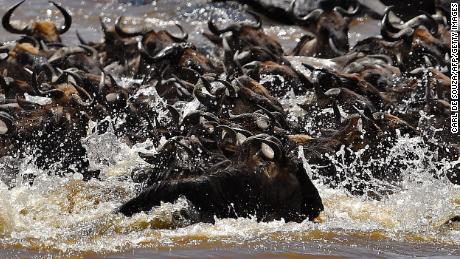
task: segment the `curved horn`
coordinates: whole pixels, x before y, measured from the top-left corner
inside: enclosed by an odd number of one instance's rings
[[[386,10],[384,16],[382,20],[382,30],[388,31],[392,33],[397,33],[408,28],[414,29],[418,27],[423,25],[428,29],[431,34],[436,36],[438,33],[437,23],[433,16],[423,10],[419,10],[420,15],[406,22],[402,25],[398,26],[393,24],[389,21],[389,13],[394,10],[394,6],[389,6]]]
[[[53,89],[46,91],[42,91],[39,86],[39,84],[37,78],[37,74],[35,70],[32,72],[31,81],[31,86],[34,90],[39,96],[49,96],[57,98],[59,98],[63,96],[63,92],[59,90],[55,89]]]
[[[304,22],[308,22],[308,23],[313,20],[314,21],[316,21],[323,12],[323,10],[319,9],[315,9],[307,15],[302,17],[298,16],[296,16],[299,20]]]
[[[118,35],[123,38],[126,38],[140,36],[144,34],[145,32],[145,30],[130,32],[126,31],[121,27],[122,25],[122,21],[124,18],[124,16],[119,16],[121,17],[117,18],[115,25],[115,30]]]
[[[31,33],[30,29],[26,26],[25,28],[20,29],[16,28],[10,23],[10,19],[14,11],[21,5],[26,1],[24,0],[21,1],[15,5],[9,8],[7,12],[4,15],[2,19],[2,24],[5,30],[11,33],[18,34],[23,34],[30,35]]]
[[[151,62],[158,62],[165,59],[166,58],[171,56],[177,54],[179,50],[184,50],[184,49],[192,47],[193,46],[189,43],[175,43],[163,49],[154,56],[153,57],[142,47],[140,51],[142,56],[144,57]]]
[[[247,14],[248,13],[253,16],[256,21],[256,24],[254,25],[248,25],[251,27],[255,29],[259,29],[262,28],[262,21],[259,15],[252,11],[247,10]]]
[[[96,49],[88,45],[87,45],[82,44],[77,46],[85,50],[88,56],[92,58],[93,59],[97,59],[97,53],[98,53]]]
[[[383,39],[387,41],[398,41],[404,39],[406,39],[413,35],[413,34],[415,31],[414,29],[410,28],[406,28],[403,30],[402,30],[397,33],[392,35],[391,33],[387,31],[382,28],[381,33]]]
[[[193,111],[185,116],[183,119],[181,124],[179,125],[185,127],[193,125],[192,126],[199,124],[200,118],[204,118],[209,121],[219,122],[218,121],[220,120],[212,114],[207,112],[199,111]]]
[[[347,54],[345,53],[347,52],[338,49],[334,42],[333,38],[331,36],[328,41],[329,45],[334,53],[340,56]]]
[[[229,96],[234,97],[236,97],[238,93],[238,91],[237,87],[233,85],[227,81],[226,80],[222,80],[219,79],[215,81],[222,83],[225,86],[228,91]]]
[[[289,13],[298,21],[306,23],[308,23],[312,21],[316,21],[324,11],[321,9],[316,9],[310,12],[309,14],[302,17],[296,14],[295,12],[295,8],[296,0],[293,0],[290,5],[289,9]]]
[[[240,30],[241,26],[238,24],[232,24],[227,27],[219,30],[212,20],[212,15],[211,15],[209,20],[208,21],[208,27],[211,32],[216,35],[219,35],[230,31],[235,32]]]
[[[334,10],[335,11],[341,14],[342,16],[347,17],[351,17],[356,15],[360,12],[361,8],[361,5],[359,1],[357,1],[356,4],[355,8],[351,11],[346,10],[339,6],[335,7]]]
[[[37,38],[27,35],[22,37],[18,40],[17,39],[17,43],[30,43],[36,48],[40,48],[41,46],[41,45],[37,39]]]
[[[208,92],[211,93],[212,91],[212,86],[208,79],[207,79],[204,77],[200,75],[199,76],[199,77],[202,81],[203,85]],[[198,82],[197,83],[198,85]]]
[[[59,34],[63,34],[69,30],[72,24],[72,17],[65,8],[64,8],[59,4],[58,4],[53,1],[49,1],[49,3],[52,3],[61,13],[64,17],[64,25],[59,28],[58,29]]]
[[[80,105],[86,107],[91,106],[93,103],[93,99],[92,99],[88,102],[83,101],[79,95],[77,94],[72,94],[71,96],[72,100],[73,100]]]
[[[71,76],[77,84],[84,84],[84,81],[82,77],[76,72],[72,71],[68,69],[62,71],[62,75],[65,75],[67,78],[68,81],[68,77]]]
[[[438,31],[438,24],[434,17],[430,14],[425,11],[421,10],[419,10],[420,13],[426,17],[426,19],[422,18],[424,17],[420,17],[420,18],[415,20],[413,25],[410,25],[411,20],[406,23],[411,26],[413,29],[415,26],[419,26],[422,25],[426,27],[432,35],[436,36],[439,34]]]
[[[142,57],[146,59],[150,62],[155,63],[160,61],[169,55],[164,55],[159,57],[158,55],[154,56],[152,56],[142,47],[139,51]]]
[[[193,91],[193,94],[200,102],[201,103],[207,107],[215,107],[216,103],[215,97],[209,94],[203,92],[202,87],[197,83]]]
[[[382,19],[382,25],[381,30],[384,31],[388,31],[394,33],[396,33],[400,31],[401,29],[394,26],[389,20],[389,13],[393,10],[394,6],[389,6],[386,10],[383,18]]]
[[[168,31],[166,31],[166,34],[174,40],[179,41],[186,41],[188,38],[188,33],[185,32],[182,26],[178,23],[174,24],[178,27],[181,32],[181,34],[177,36],[172,34]]]
[[[215,128],[218,130],[222,130],[222,133],[225,131],[226,132],[230,134],[231,138],[236,139],[237,134],[235,130],[227,125],[217,125]],[[217,136],[220,136],[223,140],[224,136],[225,135],[221,134],[222,135],[217,134]],[[217,130],[216,133],[219,133]]]
[[[414,29],[413,29],[409,27],[402,29],[395,27],[389,20],[389,13],[393,10],[394,6],[389,6],[386,10],[384,16],[382,20],[381,34],[384,40],[391,41],[396,41],[407,38],[408,37],[414,33]],[[392,36],[392,33],[396,33],[394,34]]]
[[[76,30],[76,35],[79,41],[82,45],[88,45],[88,42],[85,40],[83,38],[79,32],[80,31]]]
[[[84,48],[80,47],[63,47],[58,50],[48,59],[48,63],[52,63],[66,58],[71,55],[82,53],[85,53],[86,51]]]
[[[271,160],[278,161],[283,157],[283,152],[279,144],[271,140],[261,138],[261,136],[255,135],[257,136],[252,136],[247,138],[243,143],[243,145],[250,145],[254,143],[254,142],[257,143],[261,144],[261,150],[264,156],[269,159]],[[265,144],[266,146],[262,145]],[[269,147],[270,149],[266,148]]]
[[[94,102],[94,98],[92,98],[90,94],[84,89],[82,87],[78,86],[72,82],[68,82],[77,90],[78,94],[73,94],[72,97],[79,105],[84,106],[91,106]],[[80,96],[80,94],[84,94],[89,101],[87,102],[83,101]]]
[[[234,126],[233,130],[234,130],[238,133],[244,135],[246,137],[254,136],[253,135],[253,133],[247,130],[239,128],[235,128]]]

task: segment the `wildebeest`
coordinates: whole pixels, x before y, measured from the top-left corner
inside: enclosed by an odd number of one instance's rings
[[[237,159],[224,168],[198,175],[173,180],[165,179],[155,183],[121,206],[118,211],[129,216],[137,212],[149,210],[154,206],[160,205],[160,202],[172,202],[181,196],[185,196],[197,209],[200,213],[202,221],[213,221],[213,215],[219,218],[234,217],[245,217],[256,216],[258,220],[267,221],[283,218],[287,221],[295,221],[299,222],[308,219],[313,220],[323,209],[322,201],[316,188],[309,178],[300,160],[292,157],[283,150],[276,138],[261,136],[248,137],[242,144],[238,151]]]

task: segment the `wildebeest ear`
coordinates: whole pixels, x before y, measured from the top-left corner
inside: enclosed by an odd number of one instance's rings
[[[261,143],[261,150],[264,157],[270,160],[274,160],[275,156],[275,152],[271,147],[264,143]]]
[[[262,138],[262,136],[252,136],[248,138],[247,138],[242,145],[244,147],[257,147],[258,152],[260,152],[263,156],[266,159],[274,161],[278,161],[283,155],[283,152],[279,144],[271,140]]]
[[[267,130],[270,126],[270,119],[268,117],[261,115],[262,116],[257,116],[256,121],[257,126],[262,130]]]
[[[14,129],[13,117],[12,116],[5,112],[0,112],[0,135],[10,134]]]
[[[223,139],[227,137],[227,136],[231,138],[236,140],[236,138],[237,134],[235,130],[234,130],[230,127],[226,125],[217,125],[216,128],[216,133],[220,139]]]
[[[261,148],[262,153],[264,156],[266,158],[270,160],[277,161],[279,161],[283,155],[283,153],[282,149],[279,145],[279,144],[271,140],[266,139],[262,139]]]

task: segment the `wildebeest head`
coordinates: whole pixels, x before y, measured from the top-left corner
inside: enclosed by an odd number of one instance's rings
[[[0,112],[0,136],[6,136],[14,132],[14,120],[12,116],[5,112],[1,111]]]
[[[68,74],[63,74],[54,82],[46,83],[42,83],[40,79],[42,79],[46,77],[51,78],[50,71],[44,70],[40,68],[35,68],[31,79],[31,83],[32,87],[37,95],[41,96],[45,96],[51,98],[54,104],[57,105],[67,107],[87,107],[93,105],[94,98],[84,89],[71,81],[67,78]],[[81,96],[85,96],[83,99]],[[85,99],[86,101],[82,100]]]
[[[90,46],[98,51],[98,56],[100,56],[103,64],[109,64],[115,61],[125,64],[130,63],[131,60],[136,57],[139,52],[138,49],[138,44],[137,40],[133,38],[127,39],[120,36],[116,31],[114,27],[109,27],[104,21],[104,17],[99,17],[100,21],[101,28],[103,33],[103,41],[99,43],[88,42],[80,35],[78,31],[76,33],[79,40],[82,45]]]
[[[306,215],[311,220],[317,217],[323,209],[322,202],[317,190],[309,178],[300,160],[294,158],[289,155],[278,138],[264,134],[259,134],[248,138],[244,141],[238,151],[238,162],[244,164],[244,167],[256,172],[264,176],[261,184],[270,186],[269,196],[272,203],[276,204],[280,202],[292,203],[296,199],[290,200],[286,200],[285,198],[300,190],[300,207],[297,213],[286,216],[288,221],[295,221],[304,220]],[[280,208],[285,206],[280,204]],[[292,207],[292,204],[287,205]]]
[[[216,67],[205,54],[201,53],[193,44],[186,42],[180,43],[173,43],[167,46],[160,50],[152,57],[145,48],[141,50],[141,57],[149,64],[160,63],[164,63],[167,65],[172,65],[173,71],[167,71],[170,69],[166,69],[163,73],[163,76],[168,74],[172,72],[174,75],[176,72],[180,73],[180,70],[191,70],[195,71],[199,74],[202,74],[215,71]]]
[[[5,14],[2,19],[2,25],[8,32],[18,34],[23,34],[31,36],[48,43],[62,42],[61,41],[60,35],[65,33],[70,29],[72,22],[72,18],[68,11],[64,9],[61,5],[51,1],[50,2],[61,12],[65,19],[64,26],[58,28],[52,21],[36,21],[29,25],[23,28],[17,28],[11,24],[10,19],[13,13],[25,0],[23,0],[10,8]]]
[[[386,11],[382,22],[381,33],[384,40],[391,42],[402,41],[404,49],[402,50],[403,54],[407,53],[403,65],[404,67],[415,68],[412,64],[420,64],[420,62],[424,63],[427,58],[429,59],[428,63],[433,62],[437,64],[444,65],[444,56],[442,53],[448,52],[449,48],[449,42],[444,42],[439,34],[438,22],[429,14],[423,11],[419,11],[420,15],[408,21],[401,25],[397,25],[390,22],[389,15],[394,9],[394,6],[389,6]],[[431,66],[431,64],[426,65]]]
[[[163,181],[155,183],[137,196],[120,207],[118,211],[128,216],[141,211],[146,211],[162,202],[172,202],[180,196],[184,196],[196,206],[202,214],[202,221],[213,221],[212,216],[221,217],[248,217],[255,214],[258,220],[267,221],[283,218],[287,221],[295,221],[300,222],[306,219],[314,220],[323,209],[322,201],[316,188],[309,178],[300,160],[295,158],[289,157],[281,147],[278,139],[264,135],[258,135],[247,138],[238,149],[238,157],[235,163],[227,163],[214,169],[204,170],[198,175]]]
[[[316,55],[322,57],[333,57],[341,55],[349,51],[348,31],[349,29],[350,17],[355,15],[359,12],[361,5],[357,1],[355,9],[351,11],[345,10],[341,7],[337,7],[332,9],[316,9],[304,16],[299,15],[295,13],[295,8],[296,0],[291,3],[291,8],[290,12],[296,21],[304,26],[315,35],[316,42],[315,42],[314,46],[302,46],[312,39],[310,38],[306,38],[298,44],[297,51],[301,53],[306,52],[305,55]],[[311,49],[302,50],[305,47]]]
[[[202,73],[213,71],[215,67],[211,62],[204,54],[197,50],[193,44],[186,42],[188,35],[183,29],[180,24],[176,24],[180,31],[180,34],[176,35],[166,30],[156,31],[152,29],[145,29],[129,32],[125,30],[121,27],[123,17],[120,17],[117,21],[115,27],[116,32],[123,38],[129,37],[142,36],[141,45],[141,66],[139,70],[139,74],[148,74],[152,70],[148,68],[145,68],[146,64],[150,64],[162,62],[160,66],[165,65],[172,64],[177,68],[188,67]],[[166,76],[169,73],[165,72]]]
[[[386,11],[382,23],[381,33],[383,38],[389,41],[394,41],[403,39],[407,39],[415,34],[415,30],[422,26],[426,28],[431,35],[437,35],[438,31],[437,23],[433,17],[429,14],[419,10],[420,15],[406,22],[402,25],[396,25],[391,23],[389,18],[390,12],[394,11],[394,6],[389,6]]]
[[[128,31],[123,28],[122,29],[122,25],[124,17],[122,16],[117,19],[115,26],[115,30],[118,35],[123,38],[129,38],[138,36],[142,36],[142,47],[147,53],[151,55],[155,55],[165,47],[171,44],[185,42],[189,35],[185,32],[180,24],[175,24],[181,32],[178,36],[166,30],[161,30],[157,31],[150,29],[145,28],[140,30],[132,31]]]
[[[31,41],[24,41],[20,40],[11,48],[9,48],[7,59],[6,74],[9,76],[19,80],[28,80],[30,77],[30,73],[26,69],[38,64],[46,63],[46,57],[43,56],[39,49],[39,45]]]
[[[273,54],[277,56],[283,56],[283,50],[281,46],[277,40],[270,36],[264,33],[262,26],[262,22],[260,17],[256,14],[252,12],[248,11],[256,20],[256,24],[234,23],[224,28],[220,29],[213,23],[212,16],[208,22],[209,30],[215,35],[219,36],[227,32],[232,32],[230,43],[231,47],[234,51],[246,49],[248,47],[262,47],[268,50]]]

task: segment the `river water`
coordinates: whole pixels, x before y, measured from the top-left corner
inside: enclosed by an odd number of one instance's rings
[[[445,223],[451,218],[460,214],[460,186],[452,185],[445,177],[432,178],[434,170],[441,176],[445,167],[424,162],[431,154],[427,153],[421,139],[401,137],[392,151],[396,160],[400,154],[412,154],[401,183],[393,187],[394,194],[375,200],[365,196],[353,197],[341,188],[331,188],[322,184],[320,178],[315,181],[324,202],[325,210],[319,222],[288,223],[281,221],[259,223],[254,219],[217,219],[215,224],[188,224],[179,212],[190,207],[186,200],[179,199],[175,204],[164,204],[148,213],[140,213],[130,218],[111,213],[114,209],[136,193],[136,185],[126,180],[133,169],[144,163],[136,153],[147,147],[149,143],[128,147],[115,138],[110,131],[102,135],[90,135],[84,140],[91,162],[91,167],[102,169],[102,180],[82,181],[79,174],[67,177],[50,176],[34,167],[28,159],[18,160],[0,159],[0,172],[2,176],[8,175],[17,182],[12,188],[0,181],[0,258],[84,257],[93,258],[204,258],[227,258],[231,257],[246,258],[299,258],[361,257],[388,258],[411,256],[460,256],[460,223]],[[191,41],[202,45],[210,44],[203,39],[201,32],[206,31],[206,23],[211,7],[203,8],[206,1],[195,1],[192,5],[181,1],[155,1],[142,5],[128,5],[113,1],[74,1],[66,0],[61,3],[73,13],[74,22],[70,31],[62,37],[66,43],[76,43],[76,29],[88,40],[98,41],[101,37],[98,15],[103,15],[109,25],[118,15],[125,15],[132,26],[141,26],[145,17],[148,26],[171,28],[174,20],[179,20],[190,33]],[[13,18],[24,24],[38,17],[60,18],[52,7],[43,0],[29,1],[17,10]],[[279,38],[286,50],[290,50],[301,33],[300,29],[268,24],[266,30]],[[350,33],[352,43],[361,38],[378,32],[378,21],[366,20],[357,22]],[[33,186],[20,183],[21,175],[30,173],[37,175]],[[299,99],[289,98],[283,101],[292,113],[299,113],[298,109],[294,108]],[[4,41],[16,39],[17,35],[10,35],[0,28],[0,39]],[[17,1],[0,0],[0,13]],[[305,164],[309,174],[315,176],[315,169]],[[341,157],[338,153],[337,162],[346,170],[354,170],[339,163]],[[231,18],[241,18],[238,14],[230,12]],[[218,11],[220,5],[216,4],[215,13],[225,15]]]

